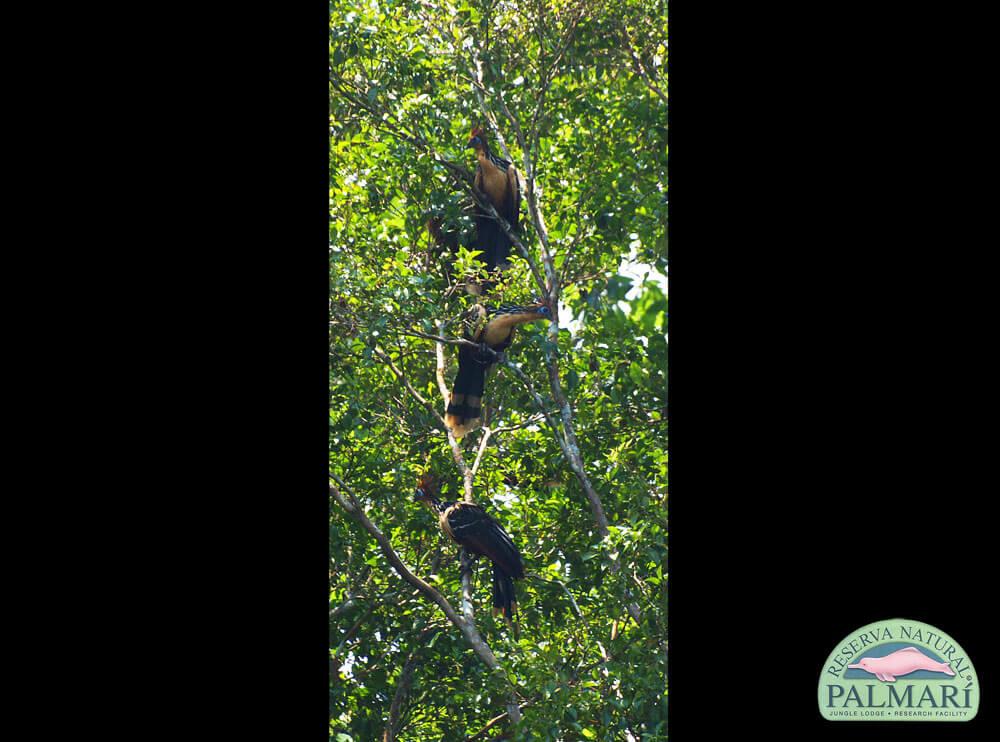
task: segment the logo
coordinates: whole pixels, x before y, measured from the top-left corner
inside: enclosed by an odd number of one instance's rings
[[[950,636],[927,624],[903,619],[892,619],[867,625],[847,636],[829,656],[820,677],[818,696],[820,712],[825,719],[839,721],[968,721],[976,715],[979,705],[979,681],[969,657]]]

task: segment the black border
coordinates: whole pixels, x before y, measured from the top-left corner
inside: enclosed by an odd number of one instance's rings
[[[975,18],[922,16],[913,7],[848,9],[682,3],[671,8],[671,347],[670,734],[680,741],[719,731],[793,738],[986,738],[995,721],[991,591],[994,389],[991,164],[984,160],[987,51]],[[57,299],[99,305],[64,358],[75,401],[60,445],[81,456],[72,473],[83,543],[55,546],[81,580],[71,634],[74,651],[90,651],[87,687],[68,691],[132,727],[301,739],[326,735],[327,549],[326,541],[327,5],[210,12],[201,7],[129,15],[130,39],[87,36],[101,60],[75,60],[71,72],[85,81],[72,123],[74,198],[89,197],[99,226],[67,226],[97,266]],[[843,637],[866,622],[898,616],[923,620],[951,634],[970,653],[982,683],[983,704],[976,720],[963,724],[824,722],[816,710],[815,690],[824,659]],[[884,524],[942,540],[902,552],[920,567],[902,568],[858,537],[863,527]],[[756,716],[772,680],[781,690],[781,707],[764,719]],[[873,571],[890,577],[858,604],[859,582]],[[74,564],[88,548],[100,553],[96,567]],[[108,685],[91,678],[111,666]]]
[[[102,225],[86,238],[87,250],[101,259],[100,282],[77,278],[73,294],[101,304],[102,322],[87,322],[86,350],[68,360],[75,397],[99,402],[82,435],[73,435],[69,449],[92,444],[99,474],[85,478],[99,522],[87,527],[87,548],[111,552],[105,569],[85,573],[93,630],[74,625],[74,644],[100,648],[82,690],[76,683],[67,696],[96,693],[87,710],[107,710],[108,724],[140,730],[140,736],[207,734],[226,738],[325,739],[328,734],[328,234],[328,4],[209,10],[201,6],[130,12],[126,31],[117,23],[115,40],[89,36],[109,66],[78,65],[90,84],[87,130],[74,129],[75,141],[89,158],[83,190]],[[107,598],[92,585],[95,576],[112,584]],[[127,49],[113,46],[122,33],[130,34]],[[77,371],[85,368],[96,378],[81,384]],[[111,331],[98,347],[92,335]]]
[[[984,340],[992,335],[989,304],[995,293],[973,233],[989,233],[989,211],[979,209],[990,180],[978,166],[987,133],[976,127],[974,95],[979,86],[968,25],[962,19],[924,18],[903,9],[848,9],[674,4],[671,20],[671,280],[670,357],[671,493],[670,586],[670,738],[684,741],[716,731],[795,739],[984,739],[995,722],[991,639],[996,622],[985,596],[992,591],[992,526],[985,486],[991,490],[995,362],[986,360]],[[816,689],[824,660],[842,638],[868,622],[896,617],[922,620],[952,635],[970,655],[980,678],[983,701],[977,718],[967,723],[826,722],[817,712]],[[866,529],[895,534],[865,539]]]

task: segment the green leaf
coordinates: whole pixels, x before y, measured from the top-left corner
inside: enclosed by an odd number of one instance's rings
[[[329,460],[405,565],[460,608],[463,588],[456,551],[441,533],[434,516],[410,501],[418,474],[430,471],[440,476],[443,499],[463,499],[463,479],[437,416],[444,413],[436,366],[440,349],[444,385],[451,390],[457,373],[459,349],[411,333],[461,337],[459,318],[472,304],[525,303],[539,290],[527,262],[518,254],[485,297],[472,297],[465,288],[482,277],[487,255],[467,188],[439,158],[472,172],[477,160],[466,144],[472,125],[483,122],[492,145],[502,133],[517,164],[524,154],[505,116],[486,123],[468,79],[472,52],[479,54],[485,89],[502,92],[511,112],[530,123],[545,72],[545,105],[537,143],[528,141],[555,266],[562,280],[559,335],[551,344],[545,322],[518,326],[505,353],[529,379],[545,410],[561,422],[547,364],[552,358],[570,411],[582,463],[614,526],[602,540],[580,482],[531,394],[504,366],[487,373],[481,403],[490,440],[473,431],[458,444],[468,466],[482,453],[471,494],[511,534],[528,571],[541,577],[517,582],[522,631],[518,640],[492,612],[489,563],[478,560],[471,585],[476,624],[504,671],[492,673],[436,606],[401,580],[369,532],[332,500],[329,524],[330,649],[336,651],[329,689],[331,741],[380,739],[408,659],[417,662],[404,712],[406,740],[452,739],[459,730],[482,730],[503,708],[511,693],[549,698],[524,714],[523,739],[599,740],[621,737],[626,715],[648,741],[662,740],[665,723],[665,590],[668,584],[667,289],[656,273],[667,275],[667,109],[621,49],[635,49],[658,88],[667,93],[667,5],[665,0],[591,4],[573,31],[573,3],[484,3],[472,0],[435,3],[364,3],[330,0],[329,288]],[[643,621],[621,623],[612,650],[609,626],[621,617],[626,588],[643,602]],[[540,245],[524,192],[521,234],[541,273]],[[438,219],[449,239],[440,245],[428,233],[428,219]]]

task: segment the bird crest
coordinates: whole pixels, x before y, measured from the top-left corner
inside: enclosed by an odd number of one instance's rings
[[[427,472],[419,476],[417,482],[417,488],[423,490],[428,494],[436,494],[438,491],[438,482],[437,478],[434,474]]]
[[[479,137],[485,139],[485,132],[481,125],[478,124],[474,125],[470,134],[470,140],[478,136]]]

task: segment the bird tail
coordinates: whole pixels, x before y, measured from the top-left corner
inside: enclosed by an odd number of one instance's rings
[[[517,611],[516,593],[512,577],[494,562],[493,567],[493,615],[502,614],[510,628],[511,620],[515,615]]]
[[[481,399],[484,392],[486,371],[489,364],[476,359],[478,350],[462,345],[459,350],[458,359],[459,365],[452,392],[445,414],[445,423],[455,437],[461,437],[478,428],[481,423]]]
[[[510,239],[500,226],[496,220],[488,216],[480,216],[476,220],[477,249],[482,250],[482,259],[491,274],[498,269],[502,271],[510,267],[509,258],[511,247]],[[484,289],[491,288],[494,282],[490,281],[484,283]]]

